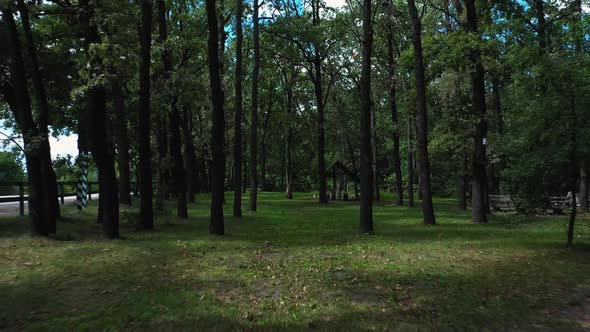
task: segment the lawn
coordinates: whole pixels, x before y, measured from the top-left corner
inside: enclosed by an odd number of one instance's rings
[[[526,217],[514,215],[491,216],[489,225],[470,225],[469,212],[456,209],[454,201],[436,200],[437,226],[421,225],[421,209],[392,206],[393,198],[388,195],[375,209],[375,236],[358,235],[358,203],[342,202],[321,206],[308,194],[296,194],[296,200],[287,201],[278,193],[260,193],[258,213],[248,213],[240,220],[226,216],[226,237],[208,235],[208,202],[204,196],[190,208],[191,219],[183,220],[172,217],[173,202],[166,206],[169,211],[158,215],[155,232],[135,232],[132,227],[138,211],[131,209],[122,211],[122,240],[104,241],[94,220],[95,206],[81,215],[71,207],[65,209],[55,240],[30,238],[26,219],[0,217],[0,328],[8,330],[227,330],[298,330],[303,329],[338,330],[581,330],[590,328],[590,218],[579,220],[576,230],[575,249],[564,249],[566,217]],[[231,215],[231,207],[228,203],[225,215]]]

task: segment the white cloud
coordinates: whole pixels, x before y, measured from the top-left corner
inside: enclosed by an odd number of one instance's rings
[[[50,137],[50,141],[51,153],[53,160],[58,156],[65,156],[69,154],[75,157],[78,153],[77,143],[78,137],[76,134],[73,134],[69,136],[59,136],[58,138]]]

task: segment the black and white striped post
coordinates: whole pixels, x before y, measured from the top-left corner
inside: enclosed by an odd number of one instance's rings
[[[84,210],[87,205],[88,183],[88,156],[87,152],[81,152],[78,158],[79,176],[77,186],[77,206],[80,211]]]

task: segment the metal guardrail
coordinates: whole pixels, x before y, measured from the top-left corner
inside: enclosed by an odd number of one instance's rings
[[[25,194],[25,187],[28,186],[28,182],[0,182],[0,187],[19,187],[19,195],[9,195],[0,197],[0,203],[19,202],[19,215],[24,217],[25,213],[25,201],[28,201],[28,195]],[[58,190],[58,200],[61,205],[65,205],[65,197],[76,196],[76,192],[71,193],[71,192],[65,193],[65,186],[72,186],[76,187],[77,182],[65,181],[57,182]],[[92,192],[92,185],[99,185],[99,182],[88,182],[88,200],[92,200],[92,193],[96,194],[98,191]],[[135,188],[135,182],[131,182],[131,187]],[[132,189],[134,191],[137,189]]]

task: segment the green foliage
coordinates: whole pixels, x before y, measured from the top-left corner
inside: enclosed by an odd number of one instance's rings
[[[0,182],[10,182],[25,181],[25,173],[24,169],[22,153],[16,150],[17,151],[0,151]]]

